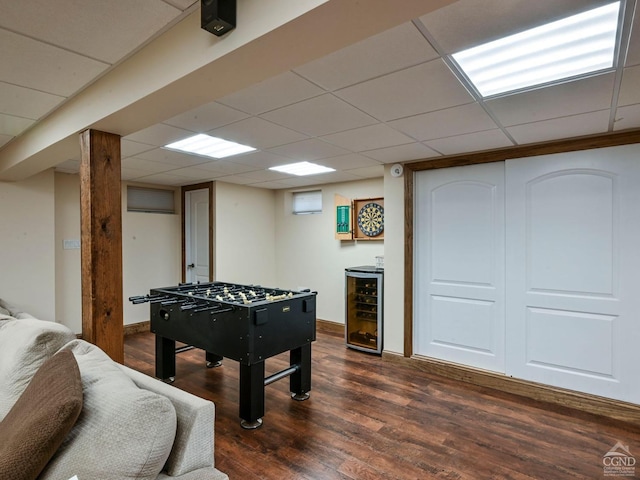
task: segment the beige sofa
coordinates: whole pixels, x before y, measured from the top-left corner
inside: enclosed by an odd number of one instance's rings
[[[36,319],[25,313],[19,312],[0,300],[0,429],[4,443],[0,444],[0,478],[37,478],[41,480],[66,480],[76,476],[78,480],[174,479],[187,480],[226,480],[227,476],[214,468],[214,404],[114,362],[99,348],[75,337],[73,332],[61,324]],[[59,402],[59,396],[72,395],[73,383],[65,384],[73,375],[77,375],[77,399],[52,413],[46,413],[47,404]],[[48,386],[64,385],[58,392],[47,394]],[[28,438],[20,438],[31,431],[30,437],[41,437],[36,445]],[[51,440],[55,429],[60,441]],[[52,428],[49,423],[67,423]],[[31,477],[23,472],[32,470]],[[59,359],[67,362],[54,364]],[[29,425],[39,421],[41,425]]]

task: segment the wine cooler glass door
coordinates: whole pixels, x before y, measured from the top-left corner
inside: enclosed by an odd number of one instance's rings
[[[369,273],[346,272],[346,343],[349,347],[360,350],[378,353],[382,352],[382,278],[380,274]]]

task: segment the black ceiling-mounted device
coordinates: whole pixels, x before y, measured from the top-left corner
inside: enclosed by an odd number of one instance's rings
[[[222,36],[236,27],[236,0],[201,0],[201,28],[217,36]]]

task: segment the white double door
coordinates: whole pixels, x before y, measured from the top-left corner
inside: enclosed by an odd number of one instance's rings
[[[624,146],[418,173],[416,178],[414,327],[415,353],[498,372],[523,379],[632,402],[640,403],[640,186],[640,147]]]

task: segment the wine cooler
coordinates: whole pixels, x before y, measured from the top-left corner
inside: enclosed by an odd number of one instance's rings
[[[372,353],[381,354],[383,346],[382,341],[383,313],[383,269],[370,266],[347,268],[345,272],[345,307],[346,312],[345,325],[345,333],[346,345],[351,348]]]

